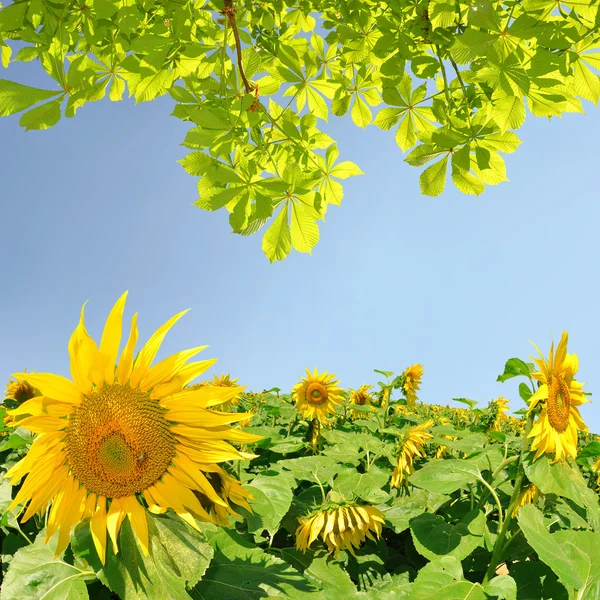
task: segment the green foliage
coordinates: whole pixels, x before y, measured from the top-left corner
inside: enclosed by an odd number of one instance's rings
[[[319,240],[318,222],[324,220],[329,205],[339,206],[344,194],[341,180],[363,173],[349,160],[339,161],[335,141],[322,129],[331,115],[349,115],[355,126],[391,130],[409,165],[421,168],[420,183],[422,193],[436,197],[444,191],[449,172],[453,183],[462,193],[480,195],[486,187],[508,180],[503,155],[513,153],[521,143],[514,132],[522,126],[528,109],[533,116],[550,117],[583,110],[582,101],[597,104],[600,96],[599,5],[595,0],[559,3],[542,0],[508,0],[503,2],[428,0],[394,2],[321,0],[279,0],[261,5],[244,0],[118,1],[95,0],[88,4],[21,0],[0,9],[1,63],[39,61],[54,89],[39,89],[0,79],[0,116],[23,112],[19,123],[26,129],[48,129],[86,104],[106,98],[116,103],[127,95],[140,104],[169,94],[174,103],[172,116],[191,125],[182,145],[193,151],[180,161],[187,172],[199,178],[197,206],[210,211],[226,209],[233,232],[247,236],[264,229],[262,248],[270,262],[284,259],[292,249],[309,254]]]
[[[98,559],[87,519],[75,527],[68,550],[55,558],[56,538],[43,545],[45,516],[39,514],[25,524],[17,523],[16,511],[6,511],[21,482],[13,487],[5,477],[0,486],[0,540],[2,545],[3,577],[0,599],[137,600],[243,600],[264,598],[378,600],[594,600],[600,595],[600,508],[595,460],[599,453],[596,436],[582,432],[580,460],[553,463],[550,455],[533,460],[524,435],[533,420],[511,416],[500,419],[497,402],[480,409],[476,401],[462,399],[465,407],[406,404],[394,373],[386,372],[379,391],[389,390],[388,404],[383,407],[377,401],[354,413],[350,404],[343,404],[314,438],[314,426],[298,414],[289,395],[277,390],[243,394],[235,410],[254,414],[246,428],[264,437],[249,449],[256,457],[235,465],[222,465],[252,494],[250,511],[238,505],[225,526],[200,522],[200,533],[170,511],[158,516],[147,511],[150,551],[145,557],[127,519],[122,524],[117,555],[109,539],[104,566]],[[334,557],[318,534],[306,551],[297,547],[297,531],[303,522],[319,513],[350,505],[370,506],[384,517],[381,534],[358,544],[353,554],[343,549]],[[429,435],[399,489],[391,486],[392,474],[414,428],[425,424]],[[32,438],[17,426],[10,435],[4,427],[0,450],[4,470],[25,455]],[[531,370],[528,364],[512,358],[505,369],[504,378],[521,377],[529,381]],[[534,484],[540,493],[530,504],[519,506],[520,491]]]

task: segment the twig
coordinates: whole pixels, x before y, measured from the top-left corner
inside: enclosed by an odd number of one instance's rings
[[[246,93],[251,93],[254,89],[254,88],[247,79],[243,66],[241,42],[238,29],[236,24],[235,17],[236,8],[233,5],[233,0],[224,0],[224,10],[221,12],[226,16],[231,27],[235,38],[237,63],[241,77],[245,87]]]

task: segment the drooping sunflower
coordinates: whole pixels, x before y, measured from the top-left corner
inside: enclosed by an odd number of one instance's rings
[[[349,401],[353,406],[372,406],[372,396],[369,392],[372,386],[370,385],[361,385],[359,390],[349,389],[350,394]],[[369,414],[353,408],[351,410],[351,417],[357,419],[366,418]]]
[[[502,396],[492,401],[490,408],[493,413],[493,418],[492,422],[490,426],[490,431],[500,431],[503,423],[507,422],[508,420],[506,413],[509,407],[509,401]]]
[[[567,354],[568,333],[563,332],[555,354],[553,342],[547,360],[536,345],[540,358],[532,358],[540,369],[531,376],[542,384],[529,400],[529,413],[541,405],[541,411],[528,436],[534,439],[530,449],[536,451],[534,461],[545,453],[555,453],[554,463],[565,460],[569,457],[576,459],[578,430],[588,430],[576,407],[588,401],[582,390],[583,384],[573,379],[578,369],[578,356]]]
[[[325,371],[319,375],[316,367],[313,374],[307,369],[307,377],[303,379],[293,387],[292,391],[297,410],[303,417],[309,420],[316,419],[325,424],[328,423],[328,416],[336,413],[336,406],[341,405],[343,401],[341,394],[343,392],[342,388],[337,386],[338,381],[333,381],[335,375],[329,374]]]
[[[217,505],[227,506],[227,501],[217,492],[205,473],[215,473],[216,463],[253,457],[234,448],[229,442],[247,444],[261,438],[228,426],[248,415],[223,413],[210,410],[240,392],[238,388],[203,387],[193,390],[184,389],[187,384],[214,364],[215,360],[186,362],[206,347],[197,347],[178,353],[151,365],[167,332],[187,311],[175,315],[155,332],[134,359],[134,349],[138,338],[137,313],[133,316],[128,340],[117,363],[122,332],[122,319],[127,292],[114,305],[106,322],[99,348],[85,329],[83,310],[69,343],[70,368],[73,381],[52,373],[20,373],[13,375],[39,389],[43,395],[29,400],[13,411],[12,415],[28,415],[17,424],[37,435],[27,455],[5,475],[15,482],[26,477],[10,508],[28,502],[23,522],[52,503],[47,519],[46,542],[59,530],[57,556],[69,544],[71,527],[89,516],[91,534],[100,559],[105,562],[108,532],[116,554],[118,550],[118,535],[123,519],[128,518],[144,553],[148,553],[148,533],[146,511],[161,512],[171,509],[194,528],[199,529],[196,520],[214,521],[193,493],[199,491]]]
[[[410,429],[403,440],[398,457],[396,466],[392,475],[390,485],[399,488],[409,475],[414,472],[414,459],[425,456],[423,448],[426,441],[434,437],[425,430],[429,428],[434,424],[432,419]]]
[[[354,551],[368,538],[374,541],[380,536],[385,519],[382,513],[376,508],[372,506],[362,506],[355,504],[347,504],[328,508],[322,508],[304,517],[299,519],[300,524],[296,531],[296,547],[299,551],[306,552],[319,535],[336,559],[340,550],[346,550],[355,555]]]
[[[403,387],[403,390],[408,403],[413,406],[417,399],[417,392],[420,388],[424,370],[422,364],[414,364],[407,368],[403,373],[405,380]]]
[[[517,514],[520,508],[528,504],[534,503],[543,495],[539,489],[535,484],[531,483],[522,490],[518,495],[515,507],[513,510],[513,516]]]

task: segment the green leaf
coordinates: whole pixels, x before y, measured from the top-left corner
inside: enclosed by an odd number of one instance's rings
[[[21,111],[49,98],[55,97],[61,93],[60,91],[53,91],[35,88],[31,87],[7,80],[0,80],[0,116],[7,116]]]
[[[389,480],[390,476],[388,472],[383,471],[373,468],[365,473],[360,473],[355,470],[350,470],[339,475],[335,478],[333,489],[349,499],[356,497],[360,498],[366,502],[374,504],[387,501],[390,495],[382,489]]]
[[[500,128],[503,133],[510,129],[517,129],[521,127],[525,120],[526,113],[524,103],[522,98],[518,96],[505,96],[493,102],[492,117],[496,123]]]
[[[337,562],[331,560],[329,554],[322,551],[318,553],[302,553],[294,548],[287,548],[276,551],[280,557],[299,571],[312,583],[319,589],[351,598],[356,594],[356,588],[349,575]]]
[[[354,163],[350,161],[344,161],[337,164],[329,171],[329,175],[341,179],[346,179],[350,177],[364,174],[360,168]]]
[[[588,457],[596,458],[596,457],[600,456],[600,444],[599,440],[588,444],[578,453],[577,458],[577,463],[581,464],[585,464]]]
[[[477,547],[483,545],[486,520],[484,513],[480,510],[474,509],[468,513],[455,525],[449,524],[440,516],[426,513],[412,519],[410,525],[413,541],[418,552],[430,560],[435,560],[447,556],[452,556],[461,561],[471,554]]]
[[[372,124],[384,130],[388,130],[392,128],[398,121],[402,113],[406,112],[405,109],[397,108],[384,108],[379,111],[374,120]]]
[[[279,528],[281,520],[289,510],[293,497],[293,491],[290,485],[290,479],[285,478],[278,474],[273,476],[260,475],[251,481],[246,487],[254,497],[250,502],[253,514],[247,514],[246,519],[249,533],[260,533],[266,529],[272,538]]]
[[[289,207],[286,203],[275,218],[263,236],[262,245],[263,251],[271,263],[277,260],[282,260],[290,253],[292,246],[291,234],[288,219]]]
[[[310,594],[318,600],[325,600],[314,585],[306,578],[284,561],[268,554],[243,538],[237,531],[213,528],[207,530],[208,541],[215,550],[215,557],[201,581],[190,593],[194,600],[252,600],[264,598],[287,598],[303,600]]]
[[[547,456],[542,456],[535,461],[525,463],[525,472],[529,480],[537,486],[543,494],[555,494],[568,498],[586,510],[588,520],[595,530],[600,531],[600,502],[597,494],[590,489],[578,468],[559,461],[553,464]]]
[[[370,123],[372,119],[372,115],[371,111],[366,103],[362,99],[357,93],[356,96],[355,101],[352,108],[351,115],[353,122],[358,126],[362,128],[367,127]]]
[[[408,495],[402,496],[395,498],[392,506],[381,506],[379,507],[385,517],[387,522],[391,524],[396,533],[400,533],[410,527],[410,520],[426,512],[434,513],[451,498],[448,496],[434,492],[430,492],[423,489],[415,489]]]
[[[123,522],[119,535],[119,552],[116,556],[113,551],[112,542],[108,541],[106,552],[106,562],[104,567],[100,562],[91,538],[88,519],[76,527],[72,544],[74,553],[83,558],[95,569],[100,580],[123,600],[146,600],[150,598],[158,600],[190,600],[186,587],[195,585],[203,575],[213,557],[213,549],[205,542],[205,537],[176,516],[164,515],[156,515],[146,512],[148,522],[149,540],[149,556],[143,555],[128,519]]]
[[[480,195],[485,189],[485,185],[475,176],[471,173],[453,165],[452,172],[452,180],[456,187],[463,193],[471,195]]]
[[[58,540],[58,535],[54,537],[48,544],[44,544],[45,531],[41,531],[38,535],[35,542],[31,545],[20,548],[15,554],[11,561],[2,583],[0,594],[0,600],[83,600],[88,598],[87,588],[84,579],[94,575],[93,571],[86,571],[65,562],[62,554],[55,559],[54,555]]]
[[[411,114],[407,114],[402,120],[396,132],[395,140],[400,149],[404,152],[413,147],[417,141],[417,135],[413,119]]]
[[[292,246],[298,251],[310,254],[314,246],[318,243],[319,237],[319,229],[314,217],[301,202],[292,202],[291,227],[290,231]]]
[[[475,481],[481,477],[480,470],[477,465],[468,460],[450,459],[429,462],[410,476],[410,480],[412,484],[424,489],[442,494],[451,494],[467,484]]]
[[[208,154],[201,152],[192,152],[184,157],[184,158],[178,161],[190,175],[198,177],[204,176],[209,168],[213,165],[214,160]]]
[[[62,97],[53,101],[43,104],[24,113],[21,117],[19,123],[26,131],[33,130],[45,130],[55,125],[60,120],[61,114],[61,109]]]
[[[503,382],[514,377],[522,376],[529,377],[530,373],[530,368],[525,362],[518,358],[511,358],[506,362],[504,372],[503,374],[498,376],[497,381]]]
[[[431,22],[433,28],[437,28],[439,27],[444,28],[452,26],[456,18],[456,4],[451,0],[430,0],[429,5],[429,14]]]
[[[446,172],[448,160],[448,154],[443,159],[429,166],[421,175],[419,180],[422,193],[426,195],[434,197],[440,195],[444,190],[446,178]]]
[[[485,593],[489,596],[493,596],[501,600],[517,600],[517,586],[515,581],[510,575],[500,575],[495,577],[485,584],[483,586]]]
[[[515,580],[518,592],[517,596],[517,600],[568,600],[569,595],[564,586],[558,581],[558,577],[548,566],[543,563],[535,561],[528,561],[526,562],[515,562],[511,564],[510,571],[511,577]]]
[[[311,456],[305,457],[278,461],[278,466],[290,471],[293,476],[298,480],[304,480],[322,484],[326,483],[331,484],[339,468],[337,461],[329,457],[323,456]]]
[[[453,557],[448,556],[436,561],[431,562],[421,569],[414,583],[410,596],[411,600],[485,600],[485,594],[481,586],[462,579],[462,569],[460,563]]]
[[[528,505],[519,509],[518,518],[519,524],[528,542],[536,552],[541,560],[549,566],[558,576],[565,585],[574,587],[578,600],[597,600],[600,589],[600,534],[587,531],[572,531],[560,530],[553,534],[549,533],[544,525],[542,513],[532,505]]]

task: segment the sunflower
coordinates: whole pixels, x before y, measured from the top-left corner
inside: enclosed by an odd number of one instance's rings
[[[578,359],[576,354],[567,354],[568,333],[564,332],[554,354],[554,343],[552,343],[547,361],[537,346],[536,347],[540,355],[539,359],[532,357],[540,369],[531,376],[541,384],[529,401],[529,413],[541,405],[541,411],[528,436],[534,439],[530,449],[536,451],[534,461],[545,453],[555,452],[554,463],[566,460],[567,456],[576,459],[578,430],[588,430],[576,407],[588,401],[582,390],[583,384],[573,379],[578,369]]]
[[[347,550],[354,555],[354,549],[358,547],[368,538],[374,541],[380,536],[385,519],[382,513],[376,508],[372,506],[362,506],[354,504],[347,504],[319,510],[299,519],[300,525],[296,531],[296,547],[299,551],[306,552],[319,535],[336,559],[340,550]]]
[[[532,504],[536,502],[540,497],[543,497],[543,495],[535,484],[531,483],[520,492],[517,498],[515,507],[512,512],[513,516],[517,514],[520,508],[528,504]]]
[[[419,425],[411,428],[406,435],[402,444],[398,457],[396,466],[392,475],[390,485],[399,488],[408,476],[415,471],[413,464],[415,459],[421,457],[425,456],[423,449],[425,442],[433,437],[431,434],[425,431],[433,425],[433,420],[429,420]]]
[[[409,404],[414,405],[417,399],[417,395],[416,393],[419,389],[423,375],[424,370],[422,365],[418,364],[414,364],[408,368],[402,373],[405,380],[403,387],[404,394]]]
[[[491,411],[494,415],[493,420],[490,427],[490,431],[500,431],[503,423],[508,421],[507,413],[509,406],[509,401],[502,396],[492,401],[490,407]]]
[[[237,385],[238,379],[231,379],[229,374],[224,374],[224,372],[221,376],[215,375],[212,381],[208,382],[208,385],[211,385],[219,387],[236,387],[239,391],[239,393],[228,401],[219,406],[219,410],[225,411],[237,405],[239,402],[241,394],[241,388]]]
[[[327,371],[319,374],[316,367],[313,374],[307,369],[307,377],[303,379],[292,388],[293,399],[296,403],[296,407],[299,413],[305,418],[309,420],[316,419],[323,423],[328,423],[328,416],[336,413],[336,406],[342,404],[343,400],[341,394],[343,390],[336,385],[339,381],[333,381],[335,375],[331,374],[327,375]]]
[[[373,410],[372,404],[372,396],[368,390],[373,386],[369,385],[361,385],[359,390],[349,389],[350,394],[349,401],[353,406],[371,406],[371,410]],[[352,417],[356,419],[365,418],[365,413],[352,407],[351,412]]]
[[[261,439],[228,425],[248,415],[216,412],[210,409],[229,400],[239,392],[239,388],[202,387],[196,390],[186,390],[184,386],[214,364],[215,360],[186,362],[206,347],[198,347],[177,353],[151,366],[167,331],[188,311],[177,314],[155,332],[134,359],[134,349],[138,338],[137,313],[133,316],[128,340],[116,366],[122,332],[122,318],[127,292],[114,305],[106,322],[99,348],[85,329],[83,307],[79,323],[69,341],[70,368],[73,381],[51,373],[20,373],[13,375],[39,389],[43,395],[27,401],[11,412],[15,415],[29,415],[17,424],[38,435],[24,459],[7,472],[13,484],[26,477],[10,508],[28,502],[23,521],[51,505],[47,520],[46,542],[59,530],[57,556],[68,546],[72,526],[89,516],[91,534],[100,559],[105,562],[108,532],[116,554],[119,529],[124,519],[128,518],[144,553],[148,554],[148,533],[145,506],[152,512],[163,512],[170,508],[191,526],[198,529],[197,520],[214,521],[192,492],[200,491],[216,505],[227,506],[227,502],[215,489],[205,474],[215,472],[216,463],[253,457],[235,449],[229,442],[245,444]]]
[[[37,390],[28,382],[22,379],[18,379],[14,381],[9,380],[5,388],[4,399],[12,399],[20,403],[22,403],[36,396],[40,395],[39,390]]]
[[[9,380],[7,385],[6,385],[4,398],[3,402],[8,409],[9,405],[4,401],[9,400],[13,401],[12,407],[14,408],[15,404],[13,403],[21,404],[37,396],[41,395],[40,391],[36,389],[26,381],[21,379],[14,380],[16,381]],[[11,414],[6,414],[3,421],[6,426],[10,426],[14,422],[19,420],[19,417],[14,418]],[[5,435],[6,431],[2,433]]]

